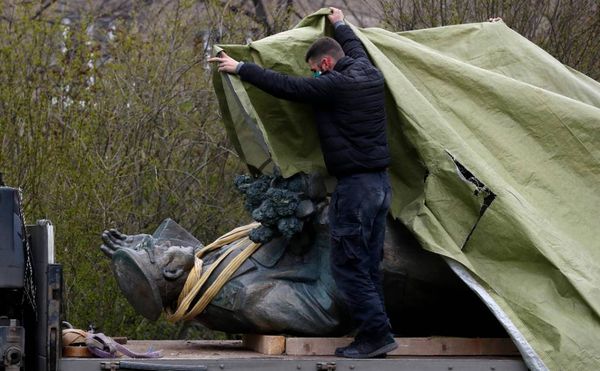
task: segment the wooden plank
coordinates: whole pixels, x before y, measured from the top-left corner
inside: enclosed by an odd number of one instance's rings
[[[290,337],[286,339],[286,347],[285,351],[287,355],[299,356],[302,355],[334,355],[335,349],[339,347],[347,346],[352,342],[353,338],[308,338]]]
[[[479,356],[484,355],[489,356],[506,355],[504,356],[519,355],[518,351],[510,339],[506,338],[465,338],[443,337],[433,337],[429,338],[396,338],[399,348],[388,354],[393,355],[408,355],[457,356],[461,355],[470,356]]]
[[[430,337],[428,338],[396,338],[399,347],[395,350],[387,354],[391,356],[450,356],[515,356],[520,354],[510,339],[506,338],[466,338],[444,337]],[[287,355],[320,355],[327,356],[334,355],[334,351],[338,347],[349,345],[353,338],[287,338],[285,344],[285,350]]]
[[[286,338],[283,336],[271,336],[267,335],[245,334],[243,337],[243,341],[244,347],[251,349],[259,353],[267,355],[279,355],[283,354],[285,350]]]

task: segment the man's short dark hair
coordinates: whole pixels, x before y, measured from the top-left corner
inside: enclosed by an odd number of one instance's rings
[[[319,59],[325,55],[329,55],[336,59],[336,61],[340,59],[345,55],[341,46],[337,41],[330,37],[321,37],[314,42],[310,47],[306,53],[305,60],[307,63],[311,59]]]

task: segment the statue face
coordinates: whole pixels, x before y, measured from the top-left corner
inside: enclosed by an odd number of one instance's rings
[[[137,312],[150,320],[157,320],[164,308],[176,299],[194,263],[194,246],[172,246],[169,241],[159,241],[148,235],[144,235],[138,243],[117,249],[112,256],[112,269],[121,290],[127,299]]]

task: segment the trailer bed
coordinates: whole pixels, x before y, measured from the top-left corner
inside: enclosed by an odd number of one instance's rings
[[[163,357],[159,359],[133,359],[125,357],[111,359],[89,358],[61,358],[59,371],[137,370],[143,369],[148,370],[266,370],[364,370],[385,371],[400,370],[448,371],[456,370],[525,371],[527,368],[520,357],[516,356],[389,356],[384,359],[348,359],[330,356],[306,356],[266,355],[247,349],[241,340],[218,341],[214,340],[172,340],[168,341],[129,341],[126,346],[137,353],[149,350],[162,350]]]

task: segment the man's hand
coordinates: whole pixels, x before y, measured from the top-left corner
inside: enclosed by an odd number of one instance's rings
[[[328,15],[328,18],[332,25],[339,21],[343,21],[344,20],[344,16],[341,10],[333,7],[330,7],[331,13],[332,14]]]
[[[239,62],[230,57],[223,51],[218,54],[217,57],[208,58],[208,62],[219,62],[218,69],[219,72],[223,72],[235,74]]]

